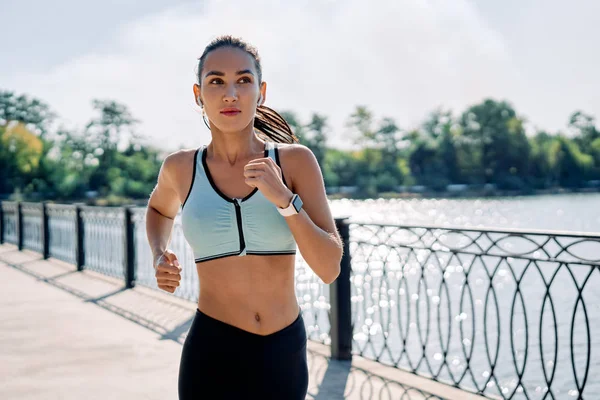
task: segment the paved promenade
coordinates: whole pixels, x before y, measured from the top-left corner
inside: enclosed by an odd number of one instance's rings
[[[152,399],[177,400],[177,376],[182,345],[194,314],[195,304],[166,293],[140,287],[124,290],[123,282],[91,271],[77,272],[73,265],[54,260],[43,260],[38,253],[18,250],[13,245],[0,245],[0,399],[38,400],[93,400],[97,399],[124,400]],[[310,383],[308,399],[375,399],[379,398],[410,399],[437,398],[399,383],[404,382],[445,398],[468,399],[481,398],[356,357],[352,363],[329,360],[327,347],[309,342]]]

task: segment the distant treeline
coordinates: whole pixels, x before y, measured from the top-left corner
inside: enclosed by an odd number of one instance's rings
[[[354,187],[353,198],[376,197],[384,192],[397,192],[402,187],[420,186],[443,193],[451,183],[479,186],[490,184],[500,190],[527,192],[557,188],[584,188],[600,181],[600,132],[596,127],[594,117],[579,111],[573,112],[566,122],[565,132],[538,131],[526,136],[523,120],[509,102],[487,99],[457,115],[448,110],[434,109],[418,129],[403,130],[392,117],[376,117],[366,106],[357,106],[347,120],[348,140],[358,146],[359,150],[348,151],[327,147],[327,138],[331,131],[326,116],[314,113],[306,123],[290,111],[282,112],[301,142],[311,148],[320,164],[327,187]],[[138,123],[125,105],[113,100],[92,100],[95,115],[85,126],[77,129],[51,128],[58,117],[44,101],[22,94],[0,90],[0,197],[37,200],[81,201],[92,198],[114,203],[147,198],[154,187],[160,166],[165,155],[163,150],[151,145],[135,130]]]

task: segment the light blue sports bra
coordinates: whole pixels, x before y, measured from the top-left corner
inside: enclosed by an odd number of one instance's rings
[[[275,205],[265,198],[257,188],[242,199],[232,199],[220,191],[213,180],[206,162],[207,146],[205,145],[196,151],[194,159],[194,169],[192,182],[187,196],[182,206],[182,224],[184,236],[192,249],[196,263],[234,255],[243,256],[248,254],[264,255],[296,254],[297,245],[284,217],[277,211]],[[278,150],[274,142],[265,142],[265,150],[264,157],[271,157],[280,167]]]

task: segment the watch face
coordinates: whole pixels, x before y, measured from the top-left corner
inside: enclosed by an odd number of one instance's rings
[[[301,199],[298,195],[296,195],[292,203],[297,213],[301,210],[303,203]]]

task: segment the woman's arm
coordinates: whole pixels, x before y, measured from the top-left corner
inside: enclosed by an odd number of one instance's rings
[[[340,272],[340,264],[343,253],[343,244],[335,225],[327,200],[322,173],[313,152],[304,145],[292,145],[285,149],[285,166],[282,158],[282,169],[287,170],[291,167],[291,178],[293,191],[299,195],[303,202],[303,209],[297,214],[285,218],[293,234],[303,258],[324,283],[330,284],[337,278]],[[288,204],[279,204],[278,207],[287,207]]]
[[[176,190],[176,185],[173,176],[173,171],[176,165],[177,152],[168,156],[164,161],[159,173],[157,184],[152,192],[148,203],[146,215],[146,231],[148,240],[153,256],[155,262],[166,250],[170,241],[174,220],[178,212],[181,203]]]
[[[146,228],[147,236],[153,256],[153,264],[158,287],[173,294],[181,281],[181,268],[175,254],[167,249],[171,235],[174,221],[180,205],[180,197],[176,188],[176,182],[173,172],[179,170],[179,164],[182,157],[179,152],[168,156],[163,163],[160,170],[157,184],[150,197],[146,215]]]
[[[294,144],[280,148],[281,154],[281,169],[272,159],[267,157],[251,160],[244,168],[245,181],[249,186],[258,188],[266,198],[276,206],[282,208],[287,207],[292,196],[292,190],[300,196],[303,202],[303,207],[299,213],[285,218],[303,257],[311,268],[325,284],[330,284],[338,277],[343,250],[342,241],[337,230],[329,208],[326,196],[323,178],[319,165],[312,151],[304,145]],[[281,176],[282,170],[286,170],[291,179],[286,181],[291,183],[291,189],[284,185]]]

